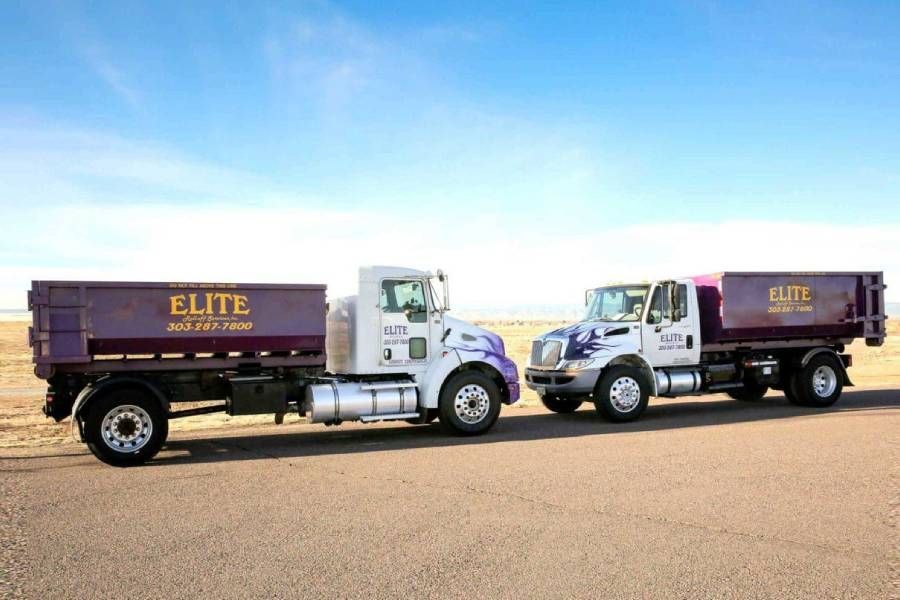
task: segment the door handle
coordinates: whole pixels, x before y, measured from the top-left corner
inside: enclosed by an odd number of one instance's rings
[[[686,336],[686,345],[687,349],[692,349],[693,347],[693,336],[689,334],[689,335]]]

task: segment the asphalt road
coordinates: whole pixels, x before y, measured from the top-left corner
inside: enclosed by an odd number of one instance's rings
[[[475,439],[447,438],[436,425],[281,426],[176,436],[151,465],[124,470],[103,466],[78,445],[2,460],[3,554],[7,592],[37,598],[90,597],[505,597],[698,597],[885,598],[897,593],[898,433],[900,429],[900,391],[847,391],[837,407],[823,411],[793,407],[776,395],[752,405],[718,397],[653,403],[640,421],[627,425],[609,425],[587,408],[567,417],[536,409],[505,408],[493,432]]]

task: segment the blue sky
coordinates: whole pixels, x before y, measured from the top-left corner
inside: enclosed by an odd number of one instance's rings
[[[0,243],[0,306],[19,306],[30,278],[224,279],[327,282],[338,292],[351,291],[356,264],[393,263],[452,270],[460,303],[473,306],[578,301],[582,288],[610,279],[655,277],[734,269],[880,269],[900,275],[900,35],[900,3],[777,2],[487,3],[352,3],[14,2],[0,4],[0,197],[5,232]]]

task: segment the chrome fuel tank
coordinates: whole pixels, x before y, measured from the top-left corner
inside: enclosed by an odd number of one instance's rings
[[[305,395],[304,410],[310,423],[330,423],[354,420],[382,415],[396,415],[415,412],[417,408],[417,391],[414,383],[408,382],[332,382],[308,386]]]
[[[668,395],[689,394],[699,392],[701,389],[703,379],[699,371],[694,370],[688,371],[673,371],[657,370],[655,373],[658,395]]]

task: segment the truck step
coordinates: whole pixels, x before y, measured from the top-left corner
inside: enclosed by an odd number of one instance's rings
[[[403,413],[379,415],[372,415],[360,417],[361,422],[367,423],[385,420],[395,420],[416,418],[420,416],[418,412],[411,412],[407,413]]]
[[[709,392],[731,389],[740,388],[744,387],[743,383],[721,383],[719,384],[714,384],[709,386],[708,389]]]
[[[377,390],[398,389],[403,388],[407,389],[416,387],[416,382],[384,382],[382,383],[370,383],[368,384],[364,383],[360,385],[360,390]]]

